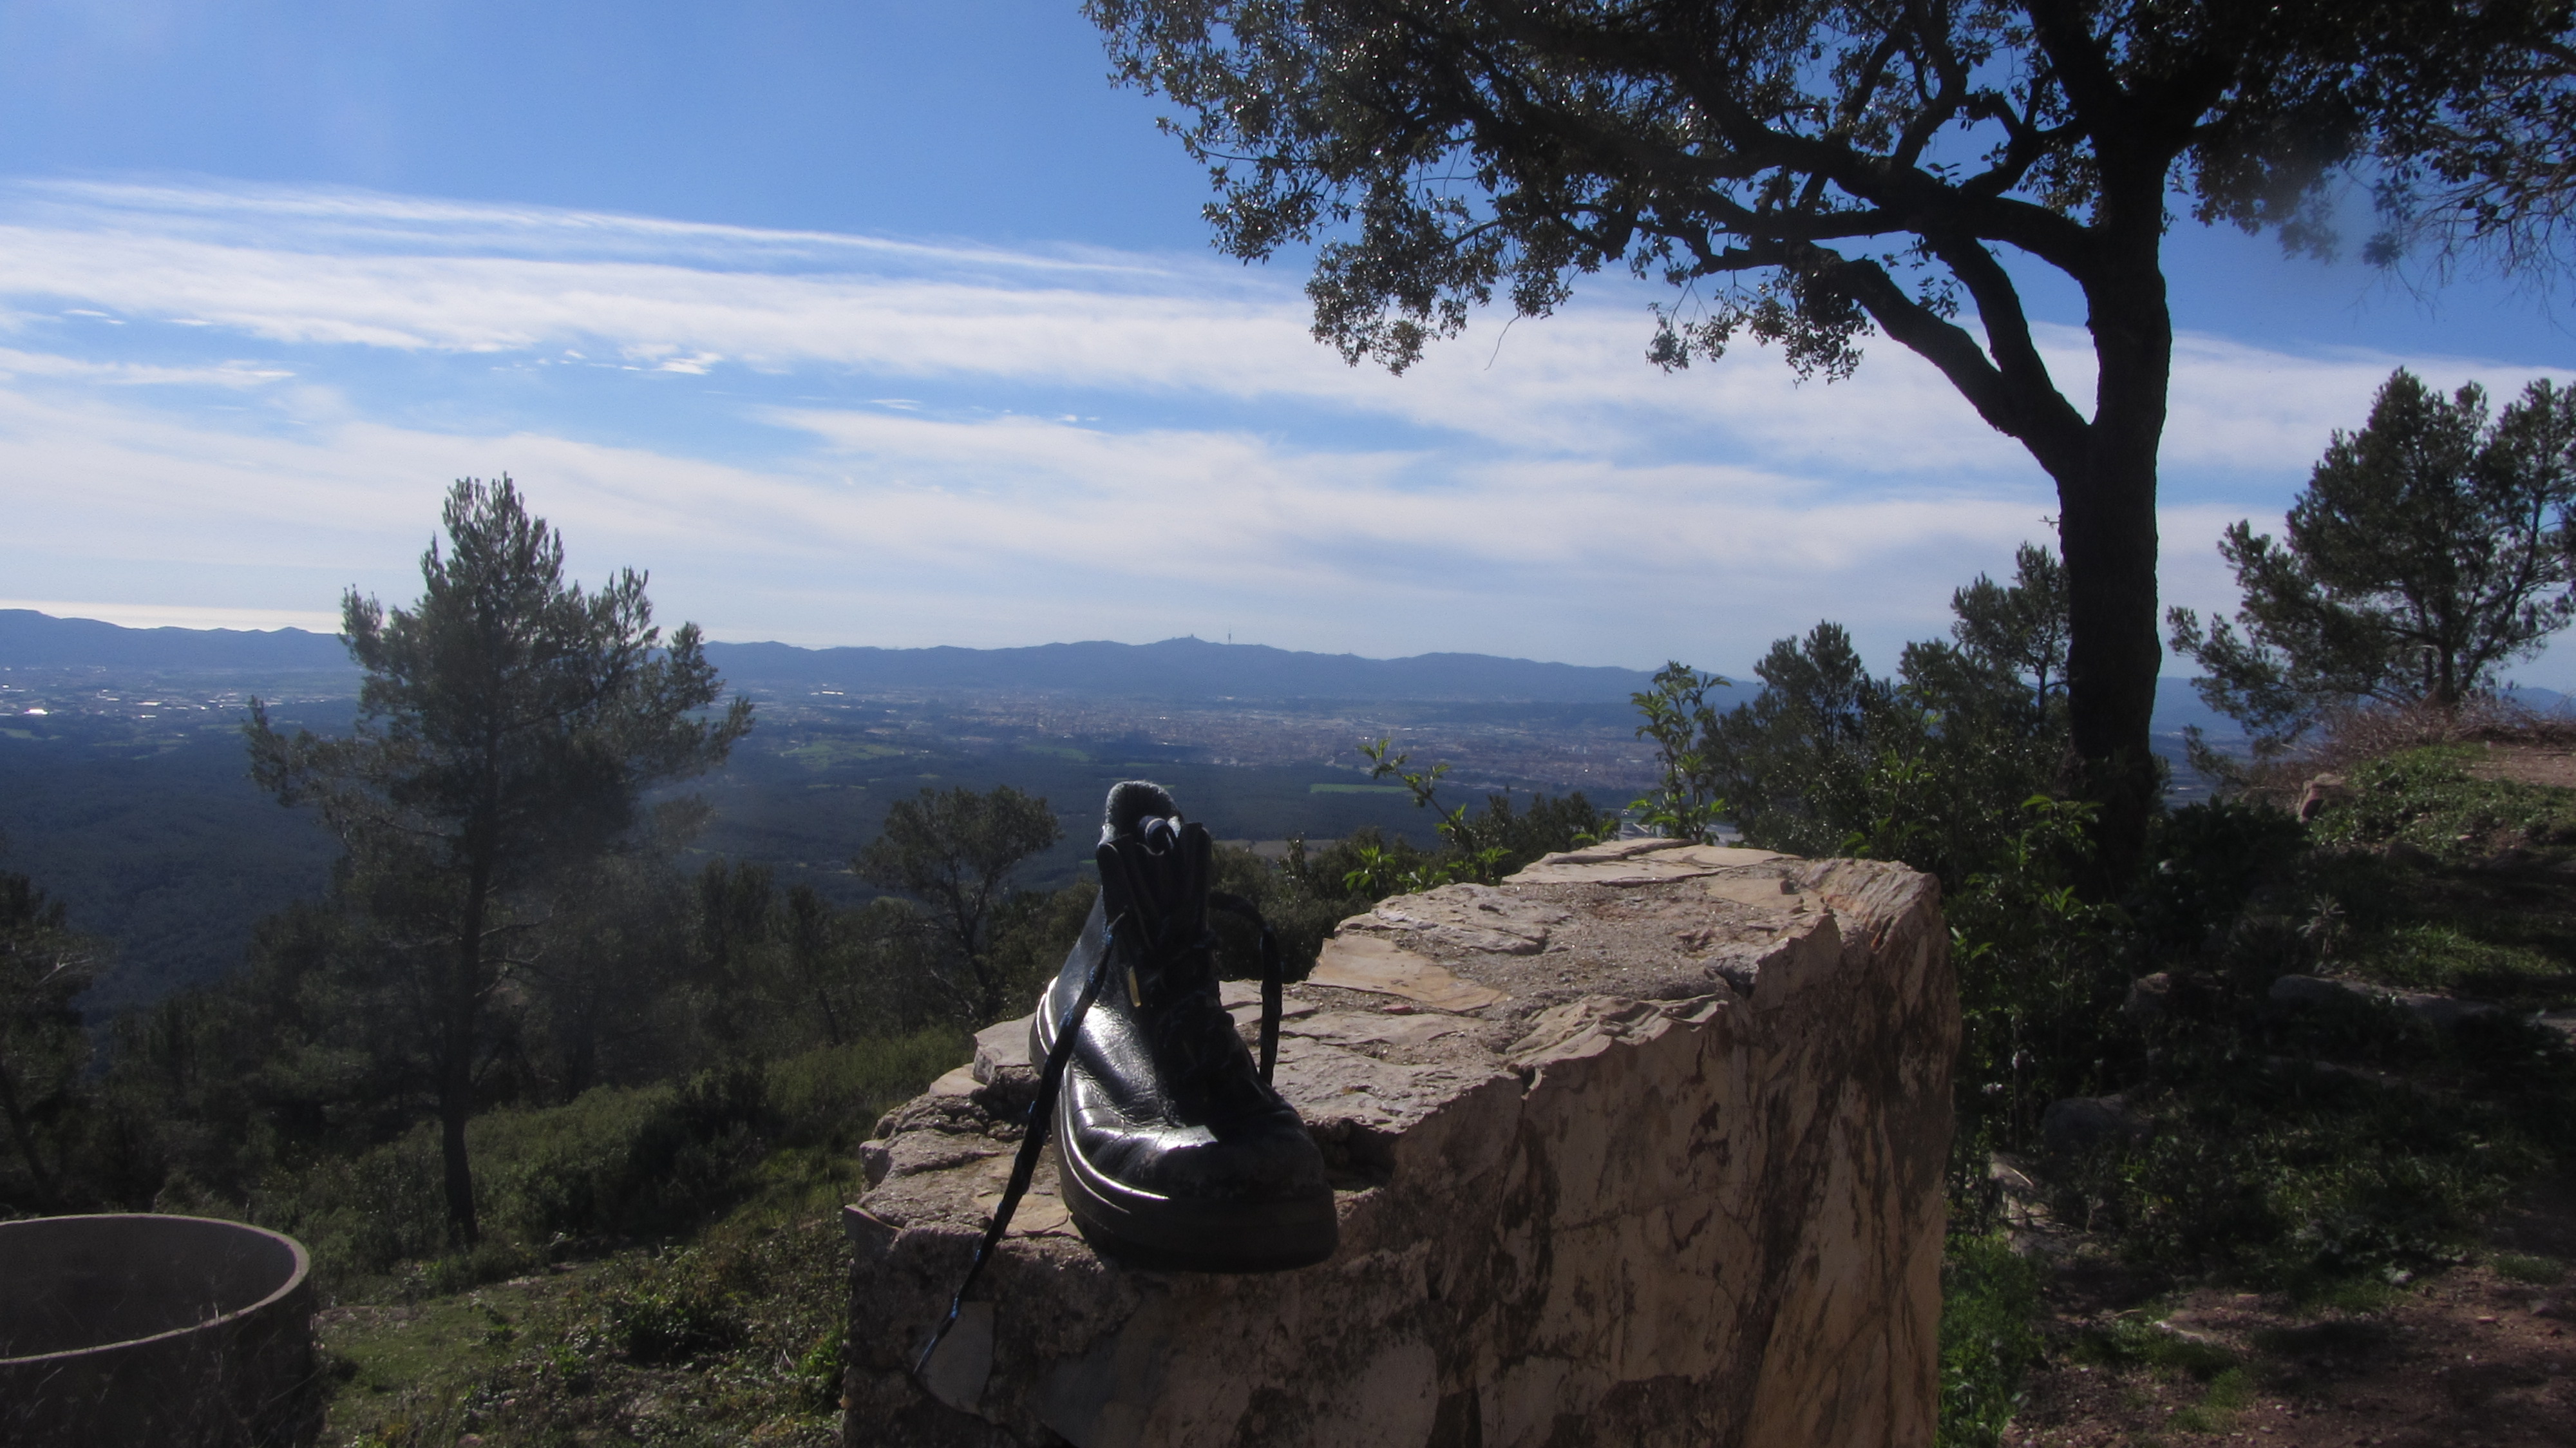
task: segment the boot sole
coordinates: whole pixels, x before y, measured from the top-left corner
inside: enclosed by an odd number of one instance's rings
[[[1338,1246],[1337,1209],[1329,1189],[1308,1197],[1248,1202],[1200,1201],[1166,1197],[1123,1185],[1088,1162],[1074,1142],[1069,1094],[1057,1100],[1054,1143],[1058,1151],[1060,1196],[1076,1226],[1095,1249],[1145,1269],[1243,1274],[1293,1270],[1326,1261]],[[1042,1061],[1050,1045],[1044,996],[1030,1027],[1032,1060]]]

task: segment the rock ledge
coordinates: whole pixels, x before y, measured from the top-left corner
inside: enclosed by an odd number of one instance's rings
[[[854,1445],[1572,1445],[1929,1445],[1934,1437],[1943,1170],[1959,1017],[1933,881],[1899,866],[1635,840],[1546,858],[1498,887],[1459,885],[1390,900],[1341,926],[1307,981],[1290,988],[1277,1082],[1324,1146],[1340,1192],[1342,1247],[1327,1264],[1253,1278],[1135,1271],[1093,1253],[1056,1201],[1051,1160],[923,1386],[905,1372],[997,1200],[1031,1082],[1017,1021],[983,1033],[975,1060],[887,1117],[863,1152],[874,1188],[845,1214],[855,1251],[844,1439]],[[1253,993],[1228,987],[1249,1030]]]

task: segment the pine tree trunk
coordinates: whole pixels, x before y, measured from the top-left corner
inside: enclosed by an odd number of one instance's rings
[[[473,1105],[474,1025],[480,1002],[481,957],[489,888],[489,870],[478,865],[470,878],[453,975],[444,1004],[443,1054],[438,1091],[446,1206],[450,1239],[458,1248],[469,1248],[480,1242],[466,1132]]]

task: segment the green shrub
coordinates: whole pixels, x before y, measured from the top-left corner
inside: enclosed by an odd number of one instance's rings
[[[881,1113],[966,1057],[968,1038],[954,1026],[824,1048],[778,1062],[639,1087],[599,1087],[559,1107],[488,1112],[467,1127],[485,1240],[470,1253],[449,1251],[435,1123],[423,1123],[392,1142],[349,1156],[327,1156],[261,1184],[249,1215],[305,1239],[328,1292],[343,1293],[370,1279],[399,1274],[406,1294],[439,1294],[526,1272],[569,1245],[607,1239],[664,1237],[693,1229],[763,1187],[762,1162],[783,1145],[843,1152],[863,1138]]]
[[[2040,1267],[2013,1252],[2004,1233],[1952,1236],[1946,1247],[1942,1269],[1943,1305],[1940,1329],[1941,1381],[1938,1438],[1941,1448],[1994,1448],[2020,1401],[2020,1384],[2026,1372],[2042,1355],[2044,1342],[2032,1321],[2039,1307]]]
[[[2242,1061],[2202,1063],[2208,1074],[2158,1109],[2154,1138],[2137,1148],[2102,1153],[2068,1171],[2066,1208],[2117,1234],[2123,1254],[2137,1264],[2178,1276],[2220,1269],[2252,1282],[2313,1294],[2340,1280],[2368,1277],[2399,1280],[2425,1266],[2457,1260],[2474,1239],[2479,1216],[2499,1202],[2508,1183],[2539,1159],[2496,1107],[2353,1078]]]
[[[942,1024],[904,1036],[875,1038],[809,1051],[771,1064],[767,1071],[767,1097],[781,1145],[824,1147],[847,1151],[866,1138],[881,1115],[972,1055],[972,1039],[960,1028]]]
[[[745,1172],[764,1154],[769,1115],[764,1073],[748,1067],[642,1088],[597,1088],[558,1108],[488,1113],[469,1124],[468,1141],[478,1165],[478,1209],[494,1229],[528,1245],[597,1236],[653,1236],[684,1230],[737,1200]]]
[[[729,1350],[743,1341],[744,1325],[727,1302],[682,1284],[616,1294],[605,1302],[612,1344],[636,1362],[669,1365],[689,1362],[703,1355]]]

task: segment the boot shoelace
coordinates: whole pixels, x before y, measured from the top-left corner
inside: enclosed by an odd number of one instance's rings
[[[1001,1198],[945,1314],[917,1356],[911,1371],[917,1380],[925,1379],[930,1359],[959,1318],[969,1292],[1007,1231],[1041,1156],[1077,1031],[1112,971],[1118,927],[1126,919],[1124,912],[1104,927],[1102,949],[1071,1006],[1064,1012],[1041,1070],[1038,1090],[1029,1105],[1023,1138]],[[1257,928],[1262,969],[1259,1075],[1265,1087],[1271,1082],[1275,1066],[1284,987],[1283,967],[1274,934],[1249,899],[1223,892],[1210,892],[1209,905],[1248,920]]]

